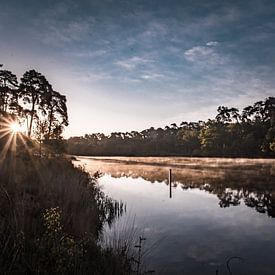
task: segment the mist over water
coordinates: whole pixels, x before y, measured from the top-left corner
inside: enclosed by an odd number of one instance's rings
[[[275,247],[275,191],[275,160],[261,159],[188,158],[176,158],[168,157],[164,158],[96,157],[78,157],[79,161],[74,164],[83,166],[92,174],[100,170],[103,176],[99,179],[99,183],[107,195],[117,200],[121,200],[127,204],[127,212],[117,220],[114,230],[133,226],[133,219],[136,228],[146,238],[144,249],[150,248],[144,260],[150,269],[154,269],[157,274],[215,274],[216,269],[221,274],[228,274],[226,263],[230,257],[239,257],[243,260],[235,258],[230,263],[231,271],[235,274],[273,274],[275,267],[274,261]],[[169,168],[172,168],[172,198],[169,198],[169,184],[168,180]],[[110,234],[111,229],[106,229]]]

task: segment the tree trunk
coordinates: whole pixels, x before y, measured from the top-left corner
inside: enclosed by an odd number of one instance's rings
[[[48,139],[50,139],[50,137],[52,129],[53,115],[53,110],[52,107],[49,115],[49,120],[48,135]]]
[[[30,123],[28,131],[28,137],[31,137],[32,127],[33,123],[33,119],[35,107],[36,101],[37,98],[33,98],[32,106],[31,115]]]

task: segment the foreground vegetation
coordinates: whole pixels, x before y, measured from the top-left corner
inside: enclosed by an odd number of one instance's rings
[[[130,265],[125,251],[108,247],[103,249],[98,241],[105,223],[111,224],[117,215],[121,213],[123,207],[105,196],[96,185],[96,179],[91,177],[82,170],[74,167],[71,162],[63,158],[46,159],[32,157],[26,154],[15,157],[10,156],[0,163],[0,244],[1,248],[0,257],[0,274],[126,274],[130,272]]]
[[[128,251],[129,246],[126,242],[115,246],[103,245],[101,241],[104,225],[112,223],[123,211],[123,204],[106,197],[96,184],[96,174],[93,178],[81,168],[75,168],[71,162],[62,156],[65,148],[62,133],[64,127],[68,125],[68,116],[65,96],[56,91],[42,74],[34,70],[26,71],[19,82],[16,75],[7,70],[0,70],[0,241],[0,274],[130,274],[132,266]]]
[[[68,150],[70,154],[85,155],[115,155],[138,156],[160,156],[171,155],[194,156],[265,156],[274,157],[275,153],[275,97],[270,97],[263,101],[256,102],[254,105],[246,107],[240,113],[238,109],[219,106],[216,118],[207,121],[191,122],[182,122],[179,126],[174,123],[164,128],[150,128],[139,132],[135,131],[123,133],[119,132],[112,133],[108,136],[101,133],[92,134],[88,134],[82,137],[73,137],[68,139]]]

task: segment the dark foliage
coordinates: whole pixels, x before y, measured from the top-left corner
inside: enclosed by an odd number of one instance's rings
[[[9,71],[0,69],[0,118],[2,117],[13,116],[13,120],[20,124],[25,124],[27,127],[27,136],[41,140],[60,139],[64,126],[68,126],[68,118],[66,102],[66,97],[53,89],[52,85],[47,80],[45,76],[34,70],[30,70],[25,72],[19,83],[16,75]]]
[[[97,241],[105,222],[111,223],[122,212],[122,207],[104,195],[97,186],[94,179],[82,170],[74,167],[67,159],[40,159],[21,155],[15,159],[10,157],[0,164],[0,243],[1,247],[0,258],[0,274],[127,274],[130,266],[126,256],[122,251],[115,251],[111,249],[102,249]]]
[[[150,128],[139,132],[135,131],[123,133],[119,132],[112,133],[108,136],[100,133],[86,135],[81,137],[73,137],[68,140],[68,153],[78,155],[115,155],[138,156],[163,156],[168,155],[199,156],[275,156],[275,98],[271,97],[263,101],[256,102],[253,106],[248,106],[240,113],[238,109],[219,106],[217,117],[213,120],[194,122],[182,122],[179,127],[174,123],[164,128]]]

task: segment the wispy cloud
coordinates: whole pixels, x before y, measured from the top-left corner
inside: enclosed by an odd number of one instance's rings
[[[139,66],[148,64],[153,62],[154,61],[143,57],[135,56],[130,58],[121,60],[115,62],[115,64],[123,68],[128,70],[132,70],[138,67]]]
[[[145,80],[152,80],[161,79],[165,77],[164,74],[156,73],[152,73],[148,72],[148,73],[141,75],[141,78]]]
[[[215,48],[219,43],[216,41],[211,41],[206,43],[206,45],[202,46],[195,46],[185,51],[184,54],[185,59],[191,62],[200,62],[198,63],[206,62],[213,65],[224,64],[225,60],[225,58],[218,53]]]
[[[216,46],[220,43],[216,41],[209,41],[211,42],[207,42],[206,45],[207,46]]]

